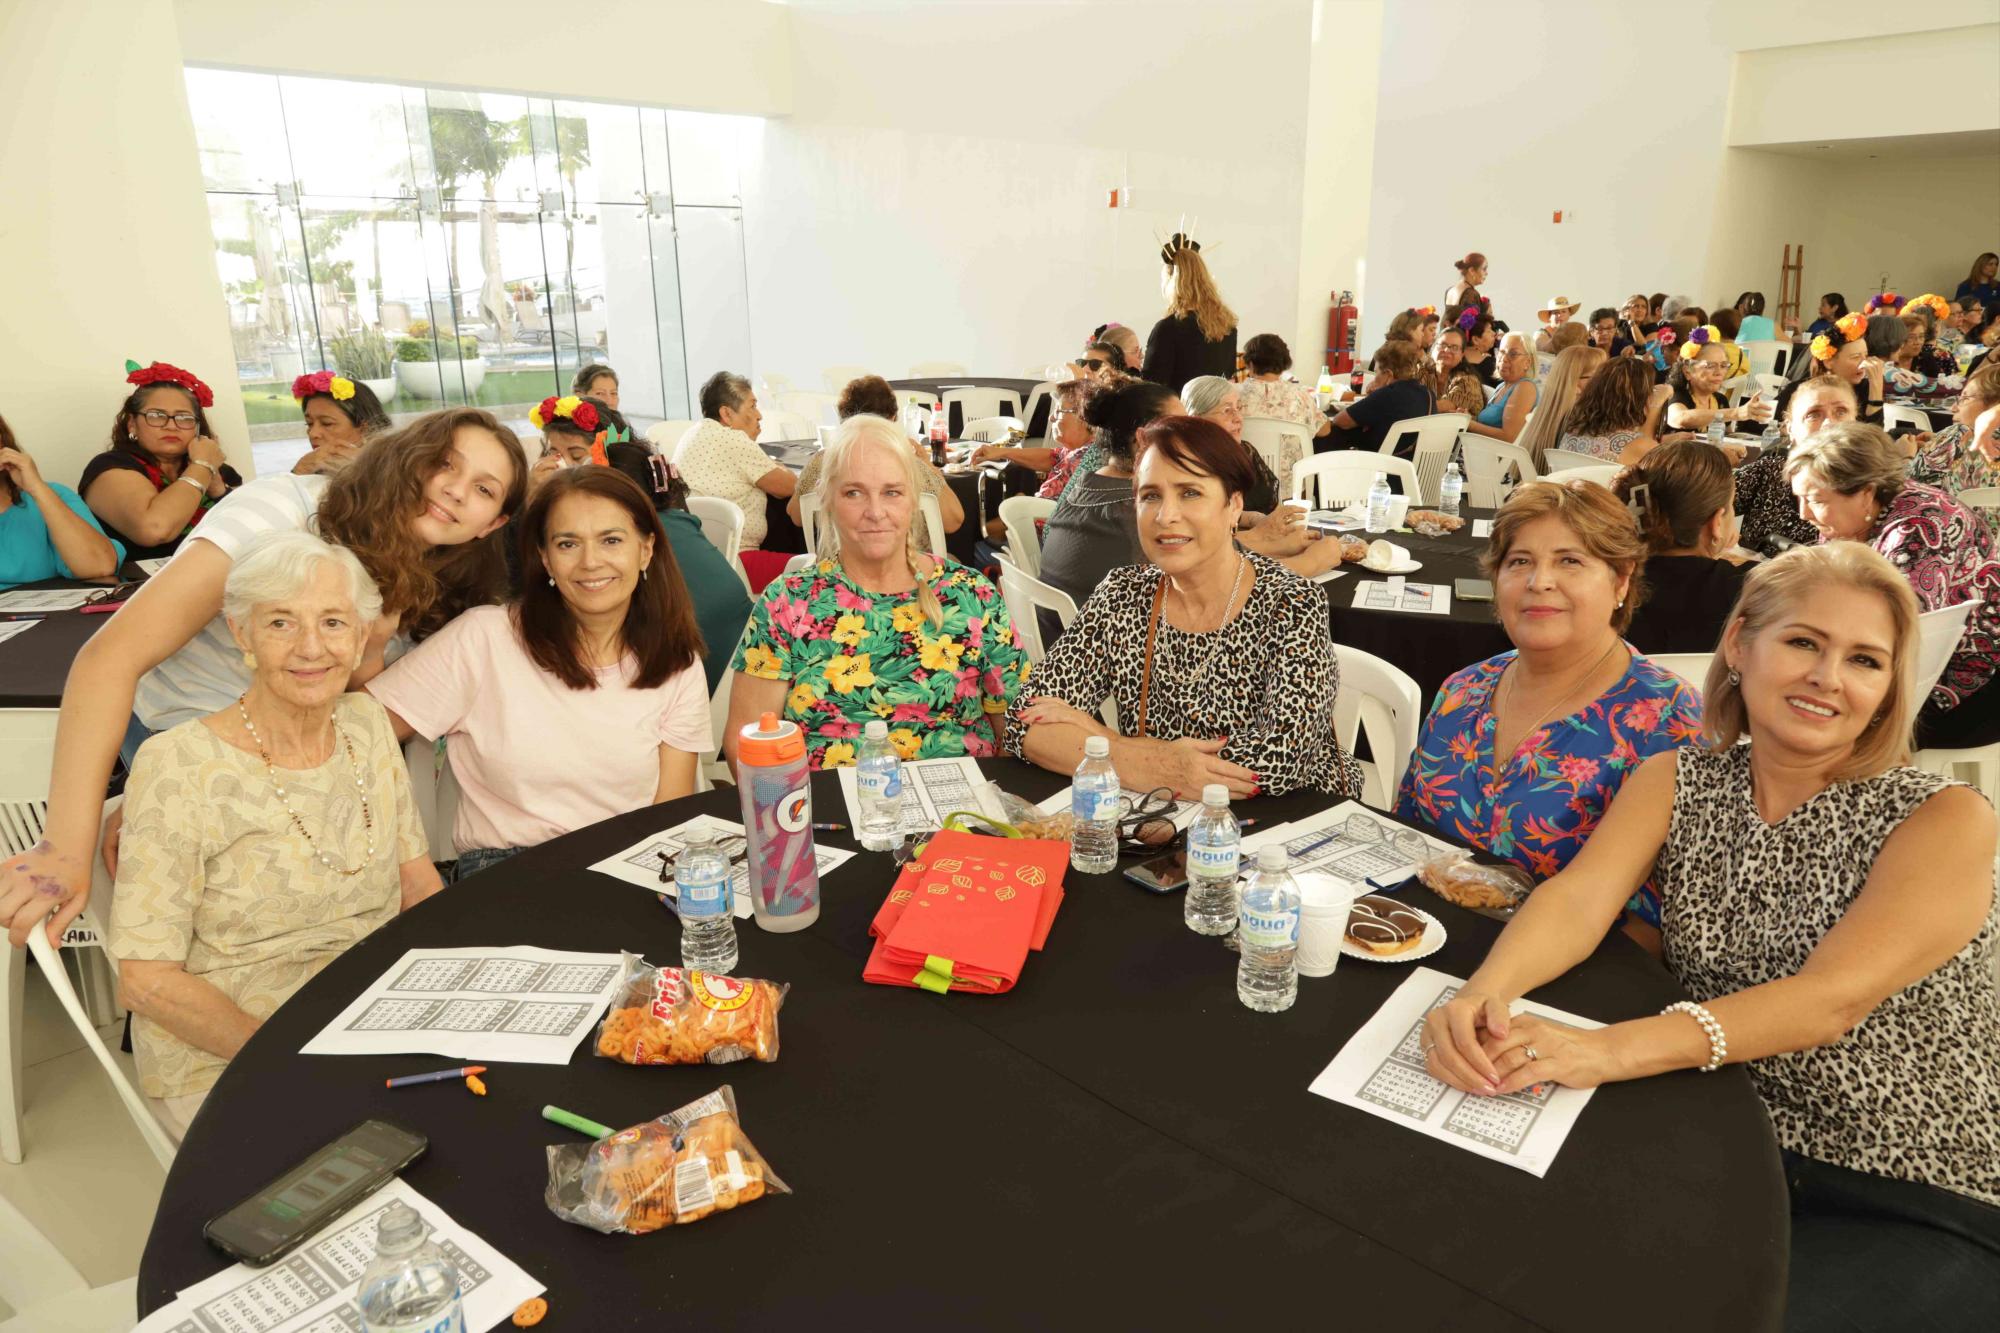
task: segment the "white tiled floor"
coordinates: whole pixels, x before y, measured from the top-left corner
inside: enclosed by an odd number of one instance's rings
[[[164,1181],[162,1172],[141,1139],[106,1077],[37,970],[31,966],[27,979],[23,1039],[23,1163],[0,1165],[0,1194],[95,1287],[134,1276]],[[116,1053],[123,1024],[102,1028],[101,1036],[130,1074],[130,1056]],[[11,1313],[0,1303],[0,1324]]]

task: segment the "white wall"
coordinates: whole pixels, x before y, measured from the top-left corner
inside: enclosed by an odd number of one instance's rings
[[[1353,290],[1359,301],[1366,302],[1370,199],[1369,183],[1373,174],[1380,48],[1386,8],[1382,0],[1314,0],[1305,152],[1301,174],[1302,204],[1297,333],[1291,340],[1295,374],[1308,382],[1325,360],[1332,291]]]
[[[1731,123],[1766,125],[1791,106],[1731,109],[1731,96],[1760,97],[1766,72],[1775,98],[1800,101],[1785,81],[1805,57],[1764,48],[1854,41],[1839,57],[1861,73],[1823,88],[1819,100],[1865,106],[1901,101],[1920,110],[1931,132],[1961,128],[1958,102],[1986,99],[1970,118],[1982,124],[1994,108],[1991,50],[1985,80],[1932,83],[1938,50],[1979,50],[1980,28],[2000,17],[2000,0],[1939,7],[1881,5],[1874,0],[1788,0],[1784,3],[1690,0],[1668,7],[1589,0],[1523,0],[1498,10],[1465,0],[1394,0],[1384,24],[1370,228],[1365,342],[1372,341],[1397,306],[1437,301],[1455,276],[1449,262],[1472,248],[1488,254],[1494,269],[1485,290],[1504,319],[1530,326],[1541,301],[1558,291],[1591,306],[1618,303],[1634,291],[1684,292],[1704,303],[1749,287],[1775,297],[1781,242],[1811,238],[1814,213],[1846,206],[1863,172],[1851,170],[1831,193],[1786,189],[1804,169],[1777,163],[1743,174],[1759,157],[1729,150]],[[1894,224],[1914,249],[1955,256],[1964,219],[1911,211]],[[1733,75],[1740,51],[1758,72],[1745,93]]]
[[[167,361],[196,371],[216,392],[208,417],[232,463],[248,472],[250,456],[226,313],[181,74],[181,57],[170,0],[63,0],[63,4],[0,4],[0,158],[6,165],[10,200],[0,211],[0,289],[8,294],[8,316],[0,322],[0,410],[48,479],[73,486],[86,459],[106,446],[114,416],[126,393],[124,361]]]
[[[1728,142],[1740,147],[2000,128],[2000,25],[1989,24],[1745,52],[1737,60]],[[1870,87],[1906,88],[1902,80],[1883,81],[1884,71],[1918,71],[1931,88],[1964,91],[1945,100],[1950,114],[1941,118],[1938,99],[1923,97],[1877,97],[1863,94]],[[1856,96],[1828,96],[1835,89],[1851,90]]]
[[[539,0],[331,0],[172,0],[186,57],[199,63],[263,71],[765,115],[788,111],[791,92],[789,10],[767,0],[630,0],[626,3],[569,8]]]
[[[859,362],[894,378],[919,360],[953,359],[990,374],[1015,374],[1074,353],[1090,328],[1112,318],[1145,332],[1162,312],[1156,233],[1170,233],[1181,214],[1199,218],[1205,254],[1244,334],[1296,328],[1310,0],[1244,0],[1228,5],[1163,2],[885,4],[870,0],[808,0],[793,7],[794,114],[764,125],[746,169],[744,188],[756,370],[817,388],[823,366]],[[1109,189],[1130,186],[1130,209],[1107,208]]]

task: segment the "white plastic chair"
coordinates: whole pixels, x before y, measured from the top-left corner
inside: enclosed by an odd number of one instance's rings
[[[722,675],[711,698],[710,711],[710,749],[698,763],[696,787],[698,791],[712,790],[718,784],[733,784],[733,775],[721,752],[727,727],[730,701],[735,670],[726,670]]]
[[[1752,379],[1761,383],[1763,376],[1775,376],[1780,356],[1788,346],[1783,340],[1756,340],[1738,343],[1746,355],[1748,372]]]
[[[1777,396],[1786,387],[1787,381],[1783,375],[1774,373],[1756,373],[1751,376],[1752,381],[1775,402]]]
[[[1482,385],[1485,398],[1489,405],[1497,393],[1500,386],[1496,383]]]
[[[1021,410],[1021,420],[1031,427],[1041,400],[1052,398],[1055,381],[1046,381],[1036,385],[1030,392]],[[1053,422],[1053,404],[1051,404],[1051,415],[1043,438],[1049,438],[1052,432]]]
[[[1920,703],[1929,695],[1962,640],[1966,625],[1976,610],[1983,604],[1980,599],[1974,600],[1919,614],[1919,653],[1915,681],[1917,698]]]
[[[1648,661],[1674,674],[1698,691],[1705,691],[1707,676],[1714,657],[1713,652],[1693,652],[1689,653],[1644,653]]]
[[[1281,463],[1286,439],[1292,441],[1306,458],[1311,456],[1313,435],[1310,429],[1293,421],[1277,418],[1254,416],[1244,418],[1241,438],[1242,443],[1254,450],[1274,475],[1283,478],[1284,472]]]
[[[681,439],[700,422],[693,420],[663,420],[647,428],[644,436],[653,447],[654,452],[671,458]]]
[[[926,492],[918,497],[919,510],[925,519],[929,530],[931,554],[940,559],[946,558],[941,508],[936,496]],[[818,550],[817,536],[821,518],[821,504],[818,491],[800,493],[800,525],[810,555]]]
[[[699,519],[705,538],[718,549],[748,589],[748,577],[740,561],[741,535],[745,521],[742,509],[733,502],[719,497],[689,495],[687,499],[687,509]]]
[[[402,747],[415,805],[426,834],[430,858],[435,862],[450,862],[456,858],[454,832],[456,811],[460,795],[459,787],[441,744],[415,734]]]
[[[1725,379],[1716,391],[1731,406],[1740,405],[1755,386],[1746,373]]]
[[[986,443],[997,443],[1006,441],[1013,430],[1025,431],[1025,425],[1020,418],[1002,415],[978,418],[967,422],[961,433],[961,439]]]
[[[1577,468],[1603,466],[1604,460],[1592,454],[1559,448],[1548,448],[1543,450],[1543,459],[1549,474]]]
[[[773,395],[772,404],[782,412],[801,416],[817,425],[829,425],[837,420],[838,398],[835,394],[811,391],[786,390]]]
[[[762,398],[774,401],[781,395],[790,391],[792,387],[789,378],[781,374],[767,373],[758,378],[758,393]]]
[[[1591,464],[1564,468],[1550,474],[1554,479],[1564,481],[1589,481],[1609,489],[1623,470],[1622,465],[1595,461]]]
[[[1045,656],[1046,648],[1041,636],[1038,609],[1046,609],[1054,613],[1065,630],[1077,613],[1076,603],[1069,595],[1029,574],[1005,554],[997,561],[1001,574],[1001,591],[1012,621],[1020,635],[1032,663],[1040,663]]]
[[[757,443],[772,443],[784,441],[812,440],[817,442],[818,432],[813,422],[806,417],[793,412],[774,410],[763,415]]]
[[[1401,442],[1414,434],[1413,460],[1420,480],[1421,503],[1434,505],[1438,502],[1439,490],[1446,468],[1456,448],[1459,435],[1466,430],[1471,417],[1463,413],[1440,413],[1398,422],[1386,433],[1381,452],[1387,454],[1396,453]]]
[[[1961,504],[1971,509],[1987,509],[2000,508],[2000,487],[1975,487],[1959,491],[1956,497]]]
[[[1003,416],[1015,416],[1018,412],[1017,396],[1010,390],[981,387],[947,388],[941,396],[949,419],[950,408],[955,403],[960,406],[961,418],[965,423],[976,419]]]
[[[1041,566],[1040,536],[1035,520],[1046,520],[1055,510],[1057,501],[1036,496],[1016,495],[1003,499],[998,509],[998,515],[1007,531],[1007,551],[1010,558],[1028,575],[1038,577]]]
[[[1931,420],[1927,413],[1915,407],[1896,404],[1885,404],[1883,408],[1883,428],[1888,431],[1900,426],[1910,427],[1922,431],[1931,431]]]
[[[920,362],[910,367],[909,378],[920,379],[962,376],[968,373],[967,367],[960,363],[945,361]]]
[[[875,372],[865,366],[855,365],[833,365],[822,370],[822,380],[826,390],[837,395],[853,380],[871,375]]]
[[[1399,668],[1380,657],[1335,642],[1334,649],[1339,670],[1339,687],[1335,698],[1334,725],[1336,738],[1350,755],[1354,754],[1357,731],[1365,731],[1372,760],[1360,762],[1364,774],[1362,801],[1383,812],[1393,808],[1397,788],[1416,747],[1424,704],[1417,682]]]
[[[1334,509],[1365,500],[1375,474],[1380,473],[1399,479],[1402,494],[1416,504],[1418,478],[1415,465],[1406,460],[1370,451],[1344,450],[1313,455],[1300,461],[1292,473],[1290,499],[1307,499],[1309,490],[1316,490],[1318,508]]]
[[[128,1333],[137,1322],[136,1277],[95,1288],[41,1232],[7,1200],[0,1197],[0,1310],[9,1311],[12,1317],[0,1320],[0,1329],[39,1333]]]
[[[1537,479],[1538,475],[1529,452],[1524,446],[1491,439],[1468,432],[1461,437],[1466,476],[1466,496],[1469,507],[1496,509],[1503,504],[1517,482]],[[1510,470],[1517,480],[1509,481]]]

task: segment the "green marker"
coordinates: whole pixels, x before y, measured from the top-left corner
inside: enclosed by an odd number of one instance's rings
[[[545,1105],[540,1112],[543,1118],[599,1140],[605,1139],[615,1133],[611,1128],[552,1105]]]

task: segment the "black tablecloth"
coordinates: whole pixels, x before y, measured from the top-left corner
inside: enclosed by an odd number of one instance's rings
[[[1688,1072],[1600,1089],[1543,1180],[1309,1094],[1306,1085],[1408,972],[1350,959],[1330,978],[1302,980],[1298,1005],[1283,1015],[1251,1014],[1234,997],[1235,955],[1183,928],[1178,899],[1154,897],[1113,876],[1072,877],[1048,944],[1007,996],[937,996],[861,983],[867,925],[891,881],[887,857],[864,853],[825,881],[822,919],[806,933],[778,936],[740,922],[741,973],[790,982],[776,1064],[630,1069],[580,1050],[567,1067],[494,1065],[479,1101],[452,1083],[385,1091],[383,1077],[447,1064],[437,1056],[302,1058],[297,1049],[409,947],[517,943],[677,957],[677,925],[649,894],[581,868],[700,809],[735,817],[728,788],[611,821],[541,847],[438,895],[339,958],[267,1022],[225,1072],[190,1131],[166,1185],[138,1279],[143,1312],[223,1265],[199,1237],[201,1223],[364,1116],[385,1116],[429,1135],[431,1151],[406,1173],[409,1182],[547,1284],[554,1315],[568,1328],[770,1328],[792,1318],[830,1327],[1189,1327],[1258,1312],[1286,1326],[1380,1318],[1407,1329],[1772,1328],[1779,1322],[1788,1244],[1787,1200],[1769,1125],[1743,1071]],[[680,1106],[725,1081],[734,1084],[747,1132],[796,1193],[653,1237],[605,1237],[556,1220],[543,1206],[544,1146],[567,1137],[536,1114],[548,1102],[618,1126]],[[1617,936],[1537,998],[1607,1022],[1652,1013],[1679,994],[1667,973]],[[1498,927],[1412,888],[1405,893],[1446,922],[1452,938],[1428,965],[1466,976]],[[1035,798],[1063,780],[1009,762],[990,766],[1013,791]],[[1255,802],[1265,821],[1298,817],[1323,798],[1292,797]],[[814,779],[821,819],[842,809],[834,782]]]
[[[1366,651],[1393,663],[1416,680],[1426,709],[1444,680],[1465,667],[1510,649],[1512,645],[1495,616],[1491,602],[1467,602],[1454,595],[1448,615],[1415,614],[1357,609],[1352,605],[1356,580],[1383,581],[1388,577],[1348,563],[1345,576],[1328,585],[1332,637],[1336,643]],[[1466,525],[1459,533],[1429,539],[1413,532],[1380,534],[1385,539],[1405,548],[1424,567],[1405,576],[1409,582],[1441,585],[1449,589],[1457,578],[1484,579],[1478,563],[1487,539],[1471,537],[1473,519],[1490,519],[1493,511],[1465,509]],[[1351,535],[1367,539],[1369,534],[1358,532]]]
[[[84,644],[109,621],[115,612],[85,614],[77,609],[42,616],[39,623],[0,644],[0,708],[50,709],[59,707],[71,663]],[[51,579],[19,586],[26,588],[88,588],[102,590],[104,583]]]

